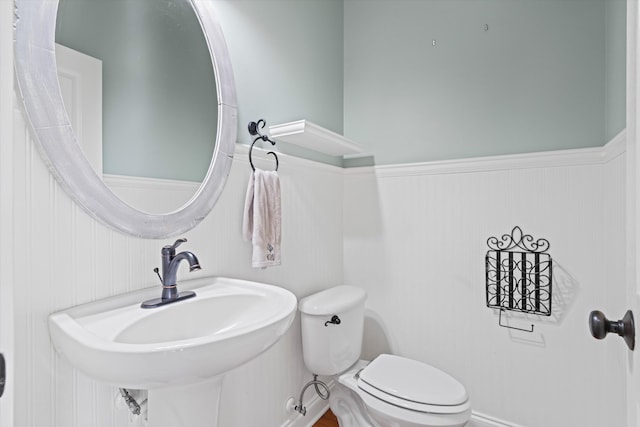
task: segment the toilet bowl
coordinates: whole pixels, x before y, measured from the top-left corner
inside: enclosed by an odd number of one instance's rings
[[[461,427],[470,419],[471,407],[465,387],[450,375],[428,364],[395,355],[382,354],[370,362],[358,360],[361,350],[366,293],[362,289],[349,286],[338,286],[304,298],[300,302],[304,361],[308,369],[315,374],[332,376],[337,380],[330,397],[330,407],[338,419],[341,427]]]

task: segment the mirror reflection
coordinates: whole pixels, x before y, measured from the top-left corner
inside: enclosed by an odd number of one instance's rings
[[[88,72],[79,79],[102,87],[101,103],[97,96],[82,96],[82,90],[91,93],[90,88],[60,80],[66,107],[81,145],[98,174],[193,182],[193,192],[206,175],[214,149],[217,126],[217,104],[216,83],[208,47],[197,17],[187,0],[158,1],[154,0],[59,0],[56,27],[56,43],[68,48],[64,66],[57,51],[59,73],[70,76]],[[88,62],[95,61],[101,76],[81,65],[83,59]],[[92,123],[91,116],[98,116]]]

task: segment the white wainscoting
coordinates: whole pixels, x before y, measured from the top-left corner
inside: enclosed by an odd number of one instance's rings
[[[56,354],[50,342],[47,326],[47,315],[60,309],[140,288],[157,285],[157,278],[152,270],[159,265],[161,248],[171,240],[148,240],[124,236],[95,221],[74,204],[52,177],[30,139],[20,109],[14,107],[15,130],[12,169],[2,171],[3,179],[13,180],[13,201],[1,209],[12,209],[14,218],[13,273],[15,352],[14,381],[15,427],[122,427],[129,424],[126,409],[115,409],[116,388],[98,383],[78,372]],[[189,241],[184,247],[198,254],[203,269],[196,273],[180,272],[179,278],[223,275],[267,282],[287,288],[300,297],[342,282],[342,197],[343,174],[341,169],[280,155],[280,175],[282,184],[283,222],[282,266],[263,270],[250,268],[251,245],[241,239],[241,222],[245,193],[250,170],[246,147],[239,145],[226,188],[212,213],[195,229],[185,234]],[[303,385],[311,378],[302,361],[299,320],[282,340],[258,358],[228,374],[225,380],[220,407],[220,425],[241,427],[260,426],[279,426],[292,416],[285,409],[285,403],[290,396],[298,395]],[[154,206],[156,194],[143,186],[133,198]],[[271,168],[272,162],[256,154],[258,167]],[[135,192],[138,185],[130,185],[129,192]],[[184,191],[192,191],[192,186],[187,185]]]
[[[604,148],[348,170],[345,176],[344,271],[346,284],[364,287],[368,293],[367,305],[388,335],[388,347],[400,354],[430,363],[452,374],[467,386],[476,415],[474,423],[498,422],[504,425],[535,427],[596,427],[625,425],[625,393],[624,360],[627,349],[618,339],[594,340],[589,333],[587,320],[590,310],[599,309],[616,316],[624,313],[625,272],[624,215],[625,180],[624,137],[623,133]],[[487,238],[508,233],[517,224],[528,234],[549,239],[554,264],[553,314],[549,318],[508,313],[508,324],[523,327],[535,323],[534,334],[498,327],[498,314],[485,306],[485,282],[484,259]]]
[[[250,244],[241,240],[240,228],[245,189],[250,170],[245,146],[239,146],[227,186],[214,212],[187,236],[189,249],[198,255],[204,269],[188,276],[224,275],[268,282],[288,288],[299,297],[343,282],[364,287],[369,293],[368,304],[377,339],[386,332],[385,342],[366,343],[369,352],[385,347],[445,369],[466,384],[473,401],[477,421],[506,420],[503,424],[539,427],[624,425],[624,376],[621,369],[626,351],[615,338],[595,342],[589,335],[586,321],[589,310],[600,309],[614,316],[624,313],[624,150],[615,142],[604,148],[459,162],[346,170],[286,156],[280,158],[283,198],[283,266],[264,270],[250,269]],[[127,412],[114,409],[115,388],[98,383],[82,375],[57,356],[49,340],[46,317],[53,311],[158,283],[152,269],[158,265],[160,247],[168,242],[126,237],[93,220],[71,201],[52,177],[30,139],[19,109],[14,109],[14,140],[11,170],[3,169],[2,178],[12,182],[13,199],[10,207],[14,221],[12,253],[15,351],[14,383],[15,427],[119,427],[127,425]],[[484,306],[484,258],[487,237],[509,232],[517,224],[527,233],[549,239],[555,264],[554,314],[548,319],[509,315],[509,323],[536,323],[533,335],[498,327],[496,313]],[[265,354],[227,375],[221,400],[220,425],[237,427],[280,426],[294,419],[284,405],[311,377],[302,363],[298,320],[286,336]],[[259,167],[272,168],[271,159],[257,159]],[[142,190],[139,198],[151,197]]]

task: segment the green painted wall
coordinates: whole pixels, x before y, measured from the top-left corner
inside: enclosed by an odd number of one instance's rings
[[[216,0],[216,7],[230,52],[234,69],[238,97],[239,117],[238,142],[251,144],[252,139],[247,130],[248,122],[263,118],[271,125],[306,119],[338,133],[343,133],[343,0]],[[279,142],[275,150],[341,166],[342,160]]]
[[[606,43],[605,48],[605,73],[606,79],[605,98],[605,142],[610,140],[626,127],[626,4],[626,0],[605,0],[606,7],[605,16]]]
[[[624,127],[624,73],[624,45],[624,26],[624,1],[608,0],[345,0],[344,129],[346,136],[367,146],[374,154],[375,164],[386,164],[600,146]],[[619,3],[606,6],[605,2]]]

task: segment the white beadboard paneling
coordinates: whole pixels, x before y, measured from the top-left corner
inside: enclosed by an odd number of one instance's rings
[[[619,360],[624,353],[619,341],[594,341],[588,332],[587,315],[594,308],[624,306],[624,208],[624,156],[617,143],[604,149],[512,156],[483,159],[365,168],[345,173],[344,284],[362,286],[368,291],[368,308],[383,319],[392,345],[400,354],[430,363],[454,375],[468,387],[474,410],[504,420],[504,424],[539,427],[624,425],[624,371],[606,364],[609,359]],[[548,238],[555,265],[554,314],[548,319],[508,313],[509,323],[519,325],[536,324],[534,334],[499,328],[497,313],[485,307],[484,258],[487,237],[509,233],[515,224],[534,237]]]
[[[161,247],[170,242],[129,237],[113,231],[90,217],[70,199],[51,176],[31,141],[19,109],[14,107],[13,182],[13,231],[17,237],[12,248],[14,270],[16,359],[15,366],[15,425],[22,427],[121,427],[129,424],[127,410],[114,407],[115,387],[95,382],[76,370],[56,354],[49,340],[47,318],[50,313],[67,307],[149,286],[157,286],[157,278],[152,270],[159,265]],[[178,278],[223,275],[257,280],[283,286],[300,297],[342,281],[342,170],[281,155],[280,172],[283,200],[283,266],[263,270],[250,268],[251,244],[241,240],[241,221],[246,187],[250,169],[244,147],[239,145],[226,188],[213,212],[196,228],[185,234],[189,241],[185,247],[198,255],[204,269],[196,273],[181,270]],[[283,408],[288,396],[297,394],[310,377],[302,360],[299,325],[298,320],[279,343],[245,366],[232,371],[225,380],[220,409],[221,426],[282,425],[290,416]],[[124,185],[129,196],[147,206],[156,204],[157,192],[134,182]],[[257,166],[267,168],[271,165],[256,150]],[[187,199],[193,191],[193,185],[186,185],[183,194]],[[181,190],[171,183],[160,183],[172,187],[177,198]]]
[[[199,257],[204,269],[196,273],[180,272],[180,276],[226,275],[273,283],[287,288],[300,297],[343,282],[363,286],[369,293],[369,308],[381,320],[394,350],[445,369],[467,385],[476,411],[504,424],[534,427],[623,425],[623,376],[611,371],[610,362],[624,356],[617,340],[594,341],[588,334],[586,314],[597,307],[613,315],[623,312],[624,300],[616,282],[624,277],[618,270],[624,258],[624,153],[614,145],[598,150],[538,155],[537,160],[511,158],[433,165],[347,170],[280,155],[280,173],[283,197],[283,266],[263,270],[250,268],[250,243],[241,241],[240,228],[245,191],[250,172],[246,147],[239,144],[226,188],[216,208],[197,228],[185,234],[189,246]],[[159,249],[168,242],[127,237],[98,224],[74,204],[52,178],[28,136],[20,111],[15,110],[12,164],[13,255],[15,360],[15,425],[23,427],[119,427],[127,424],[127,412],[113,408],[114,387],[97,383],[78,372],[55,354],[48,338],[47,316],[55,310],[158,283],[152,269],[159,264]],[[549,319],[534,319],[536,334],[526,334],[497,327],[497,315],[484,306],[484,258],[486,237],[510,231],[517,224],[526,232],[549,239],[558,274],[559,313]],[[292,418],[283,406],[311,377],[302,360],[298,319],[283,339],[266,353],[228,374],[221,399],[221,426],[282,425]],[[256,165],[268,169],[274,165],[256,149]],[[139,190],[142,202],[153,203],[148,192]],[[586,382],[602,392],[589,393]],[[528,319],[509,316],[513,323]]]
[[[603,281],[598,288],[598,292],[591,308],[600,310],[617,319],[621,318],[627,309],[631,308],[627,303],[625,290],[627,261],[628,255],[625,250],[627,236],[626,223],[626,177],[626,155],[623,153],[616,156],[611,156],[603,167],[604,183],[604,195],[602,203],[604,236]],[[614,369],[610,366],[626,366],[629,352],[620,340],[611,340],[604,345],[605,358],[596,367],[601,377],[607,378],[607,383],[616,388],[615,395],[624,396],[623,392],[624,388],[617,386],[627,382],[625,372]],[[624,425],[624,413],[611,414],[611,425]]]

